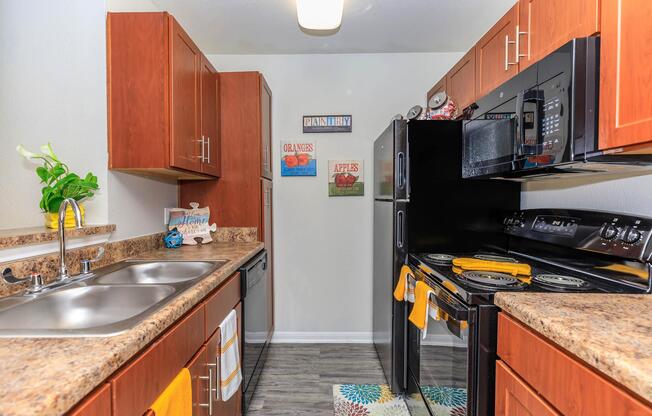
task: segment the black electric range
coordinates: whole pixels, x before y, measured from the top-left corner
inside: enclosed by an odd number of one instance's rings
[[[498,308],[493,303],[494,294],[501,291],[520,292],[596,293],[651,293],[652,219],[604,212],[550,209],[520,210],[504,219],[504,233],[508,235],[508,247],[466,252],[413,253],[408,256],[408,263],[416,280],[423,280],[434,290],[430,303],[446,314],[444,319],[429,318],[427,334],[409,324],[407,363],[408,373],[407,402],[413,413],[433,414],[493,415]],[[515,276],[504,273],[453,268],[453,259],[458,257],[527,264],[531,267],[531,276]]]

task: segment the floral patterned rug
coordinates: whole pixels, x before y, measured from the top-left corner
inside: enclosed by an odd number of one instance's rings
[[[339,384],[333,385],[334,411],[334,416],[409,416],[410,414],[406,405],[402,398],[393,394],[387,385],[365,384]]]

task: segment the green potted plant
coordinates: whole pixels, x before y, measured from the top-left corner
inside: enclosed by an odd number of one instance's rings
[[[46,227],[58,229],[58,212],[63,199],[72,198],[79,202],[94,195],[99,188],[96,177],[91,171],[82,178],[78,174],[71,172],[66,164],[59,160],[49,143],[40,147],[41,153],[30,152],[22,145],[17,146],[18,153],[26,159],[32,161],[40,162],[42,166],[36,167],[36,173],[44,186],[41,190],[41,198],[39,206],[45,214]],[[73,228],[75,224],[72,210],[70,206],[66,210],[65,228]],[[84,206],[80,202],[79,206],[82,216],[82,222],[84,222],[85,214]]]

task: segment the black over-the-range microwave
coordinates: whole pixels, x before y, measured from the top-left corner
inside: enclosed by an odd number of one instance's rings
[[[527,179],[563,173],[597,173],[628,170],[627,166],[636,169],[649,165],[652,159],[646,156],[630,157],[605,155],[598,150],[599,36],[574,39],[541,60],[527,68],[477,102],[472,114],[464,123],[463,144],[463,169],[462,174],[463,178],[482,177]]]
[[[471,119],[464,123],[463,148],[463,177],[492,176],[519,176],[527,171],[537,171],[544,167],[552,167],[584,159],[597,149],[597,121],[599,69],[599,37],[575,39],[526,69],[477,102]]]

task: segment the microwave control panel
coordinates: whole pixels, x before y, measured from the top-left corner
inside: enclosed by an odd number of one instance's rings
[[[504,219],[504,232],[510,235],[578,249],[590,251],[632,259],[646,261],[650,260],[652,228],[652,219],[622,214],[614,214],[605,212],[551,209],[534,209],[518,211]]]

